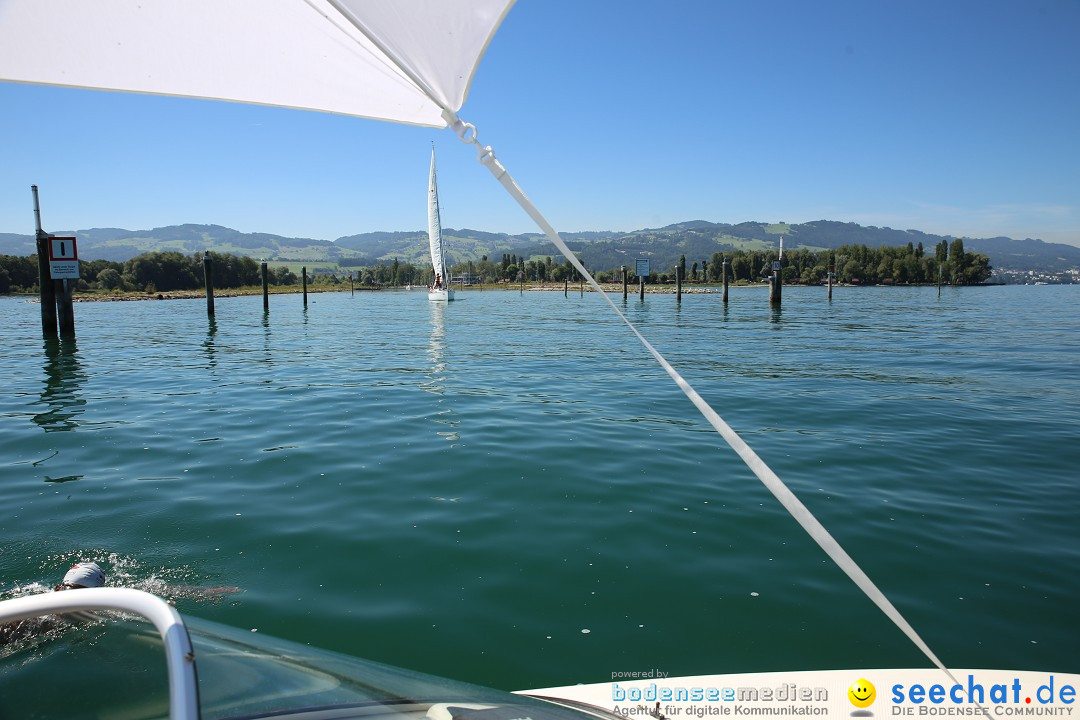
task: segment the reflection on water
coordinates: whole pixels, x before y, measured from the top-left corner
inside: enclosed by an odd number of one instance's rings
[[[46,410],[33,416],[33,421],[47,432],[75,430],[78,425],[76,417],[83,412],[86,401],[80,396],[79,391],[87,376],[79,362],[75,337],[63,338],[48,338],[43,341],[45,360],[44,388],[41,394],[41,403]]]
[[[264,329],[263,360],[267,365],[273,365],[274,361],[272,353],[271,337],[270,314],[268,310],[265,310],[262,316],[261,324]]]
[[[222,302],[213,335],[201,302],[97,303],[81,309],[76,395],[86,400],[75,434],[45,434],[31,417],[72,399],[71,357],[53,353],[49,386],[33,308],[0,298],[0,312],[24,313],[19,323],[0,321],[0,518],[0,588],[50,581],[74,560],[103,558],[112,584],[146,588],[150,574],[170,585],[249,587],[250,592],[190,608],[192,614],[344,651],[370,647],[375,659],[511,688],[559,685],[612,672],[612,647],[625,667],[660,667],[677,671],[889,666],[921,659],[807,540],[621,326],[600,316],[598,298],[571,302],[550,291],[520,299],[511,292],[465,293],[465,302],[431,304],[421,292],[320,296],[305,331],[295,308],[260,326],[260,297]],[[1076,597],[1080,595],[1079,444],[1080,403],[1078,286],[967,289],[936,296],[936,288],[841,288],[827,306],[824,288],[788,288],[781,321],[771,324],[765,288],[735,288],[726,307],[718,294],[685,296],[675,324],[673,297],[630,298],[627,313],[647,336],[841,539],[883,575],[939,655],[966,664],[1076,669]],[[123,574],[105,552],[137,553],[143,565]],[[857,624],[873,642],[850,642],[843,631]],[[48,672],[32,689],[51,693],[56,675]],[[211,347],[220,377],[206,377]]]
[[[213,316],[209,316],[208,321],[208,326],[206,338],[203,343],[203,349],[206,355],[207,361],[207,369],[214,370],[217,365],[215,342],[215,337],[217,333],[217,324],[216,320]]]
[[[432,369],[428,376],[430,381],[423,386],[431,392],[441,393],[443,389],[441,383],[444,379],[442,375],[445,371],[446,365],[444,356],[446,348],[445,313],[447,308],[445,303],[429,302],[432,326],[427,353],[428,357],[432,364]]]
[[[460,421],[455,418],[453,409],[448,405],[445,393],[445,374],[447,366],[445,355],[447,346],[446,342],[445,315],[448,310],[447,303],[429,302],[432,325],[427,352],[431,367],[426,380],[420,387],[438,396],[437,403],[438,407],[433,420],[441,426],[437,434],[452,442],[458,441]]]
[[[45,482],[54,483],[61,483],[74,481],[82,479],[85,476],[80,474],[81,475],[70,475],[54,478],[50,476],[46,475],[45,478]]]

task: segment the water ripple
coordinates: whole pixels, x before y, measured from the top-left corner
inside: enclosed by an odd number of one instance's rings
[[[257,298],[223,298],[211,322],[201,302],[79,304],[77,341],[42,342],[34,305],[3,297],[0,409],[0,507],[4,507],[3,589],[48,583],[72,558],[101,557],[117,580],[243,588],[215,604],[181,596],[183,611],[413,668],[509,688],[604,680],[614,667],[659,667],[679,673],[909,665],[924,661],[801,531],[596,297],[549,293],[471,293],[447,307],[428,304],[421,293],[327,294],[305,312],[296,297],[275,297],[268,315]],[[1080,533],[1074,521],[1080,453],[1080,327],[1073,288],[973,288],[936,294],[935,288],[836,289],[831,304],[817,288],[788,288],[782,311],[769,311],[763,291],[739,288],[725,308],[713,294],[626,302],[626,314],[798,494],[950,664],[1076,671],[1074,598],[1080,593]]]

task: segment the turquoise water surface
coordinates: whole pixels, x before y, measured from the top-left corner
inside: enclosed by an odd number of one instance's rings
[[[115,583],[173,595],[183,613],[396,665],[505,689],[607,681],[613,672],[658,669],[674,675],[781,670],[928,666],[928,661],[823,554],[719,437],[597,295],[555,292],[462,292],[451,305],[431,304],[422,292],[314,294],[306,311],[298,296],[275,296],[266,315],[258,297],[218,299],[215,321],[200,300],[79,303],[76,341],[42,341],[37,304],[0,297],[0,590],[5,598],[51,585],[75,559],[98,559]],[[764,288],[735,288],[725,308],[718,294],[630,298],[624,312],[803,500],[949,666],[1079,672],[1080,522],[1080,289],[1074,286],[957,288],[853,288],[786,288],[783,310],[769,310]]]

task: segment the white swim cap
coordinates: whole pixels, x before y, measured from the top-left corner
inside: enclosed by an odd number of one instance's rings
[[[74,565],[65,575],[62,581],[62,585],[75,585],[87,588],[100,587],[104,585],[105,581],[105,574],[97,564],[93,562],[82,562]]]

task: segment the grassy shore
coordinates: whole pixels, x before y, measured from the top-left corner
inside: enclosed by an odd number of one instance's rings
[[[205,299],[205,289],[154,292],[109,290],[97,290],[75,291],[74,302],[95,302],[194,299]],[[594,292],[588,284],[535,283],[531,282],[523,285],[516,283],[493,283],[454,288],[455,292],[512,291],[535,291],[558,292]],[[262,295],[261,285],[236,288],[214,289],[215,298]],[[683,294],[706,294],[721,293],[719,284],[683,284]],[[341,285],[309,284],[307,290],[309,294],[332,292],[350,292],[350,287]],[[302,284],[282,286],[269,286],[268,293],[274,295],[303,293]],[[675,294],[675,284],[647,285],[644,290],[648,294]],[[383,291],[407,291],[406,287],[374,287],[356,285],[354,290],[360,292]],[[601,283],[601,287],[609,294],[619,294],[622,290],[621,283]],[[767,287],[766,283],[731,283],[730,288]],[[635,295],[639,293],[639,285],[632,284],[627,287],[628,294]],[[426,290],[425,286],[412,286],[411,291],[420,292]],[[27,294],[34,299],[38,295],[34,294]]]
[[[195,290],[177,290],[157,292],[106,290],[75,291],[73,298],[75,302],[124,301],[190,299],[205,298],[206,294],[204,288]],[[260,285],[214,290],[215,299],[220,298],[263,294]],[[299,285],[269,286],[268,293],[272,295],[303,293],[303,287]],[[309,294],[329,292],[349,292],[349,287],[321,285],[308,285],[307,290]],[[356,286],[357,291],[369,291],[377,288]]]

